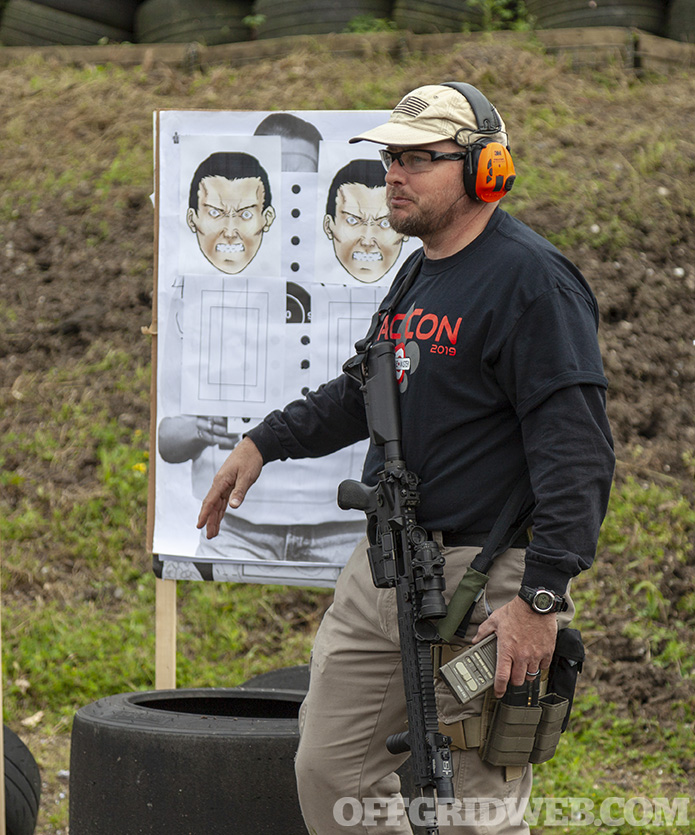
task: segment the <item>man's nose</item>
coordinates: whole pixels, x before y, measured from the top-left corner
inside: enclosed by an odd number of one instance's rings
[[[393,184],[403,182],[405,179],[405,169],[397,160],[393,160],[386,173],[385,182],[389,184]]]

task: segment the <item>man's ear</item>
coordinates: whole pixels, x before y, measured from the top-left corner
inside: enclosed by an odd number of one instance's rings
[[[268,206],[262,213],[265,220],[265,224],[263,228],[263,232],[267,232],[271,226],[276,216],[276,212],[272,206]]]
[[[186,221],[188,225],[192,232],[196,233],[198,231],[196,223],[197,217],[197,213],[193,208],[189,208],[186,215]]]
[[[325,214],[323,224],[323,229],[326,235],[329,240],[334,240],[334,233],[333,228],[335,224],[333,217],[329,214]]]

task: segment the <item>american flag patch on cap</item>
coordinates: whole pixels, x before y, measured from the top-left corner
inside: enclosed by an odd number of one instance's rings
[[[403,113],[410,116],[415,117],[424,111],[428,107],[430,103],[416,96],[407,96],[394,108],[393,113]]]

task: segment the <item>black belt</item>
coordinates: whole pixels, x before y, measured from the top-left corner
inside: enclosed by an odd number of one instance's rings
[[[442,544],[446,547],[460,546],[479,547],[483,547],[489,536],[489,533],[482,533],[478,534],[459,531],[442,531]],[[508,546],[514,548],[526,548],[529,543],[529,538],[526,531],[522,531]],[[506,536],[511,536],[512,532],[511,529]],[[506,537],[502,537],[502,542],[506,541]]]

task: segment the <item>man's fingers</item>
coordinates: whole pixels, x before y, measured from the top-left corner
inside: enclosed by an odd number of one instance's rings
[[[494,693],[497,698],[501,698],[506,691],[512,669],[512,660],[506,657],[500,658],[498,655],[494,685]]]
[[[244,500],[247,491],[238,487],[233,490],[230,496],[229,501],[229,506],[233,508],[238,508]]]
[[[496,631],[490,620],[490,618],[488,618],[480,624],[476,633],[472,639],[473,645],[478,643],[489,635]]]
[[[211,497],[209,493],[203,502],[197,521],[197,528],[201,529],[207,525],[207,537],[211,538],[216,535],[219,530],[219,525],[226,506],[226,501],[220,497]]]
[[[206,527],[206,538],[211,539],[215,537],[219,532],[220,522],[217,518],[213,519],[212,517],[208,519]]]
[[[258,479],[263,465],[261,454],[250,439],[244,438],[230,454],[214,478],[212,486],[202,504],[198,519],[197,526],[200,529],[206,526],[207,537],[212,538],[217,535],[228,505],[234,509],[239,507],[243,501],[249,488]]]
[[[239,507],[245,498],[248,491],[257,479],[260,472],[260,468],[250,467],[239,468],[236,474],[235,482],[229,498],[229,503],[230,507],[235,508]]]

